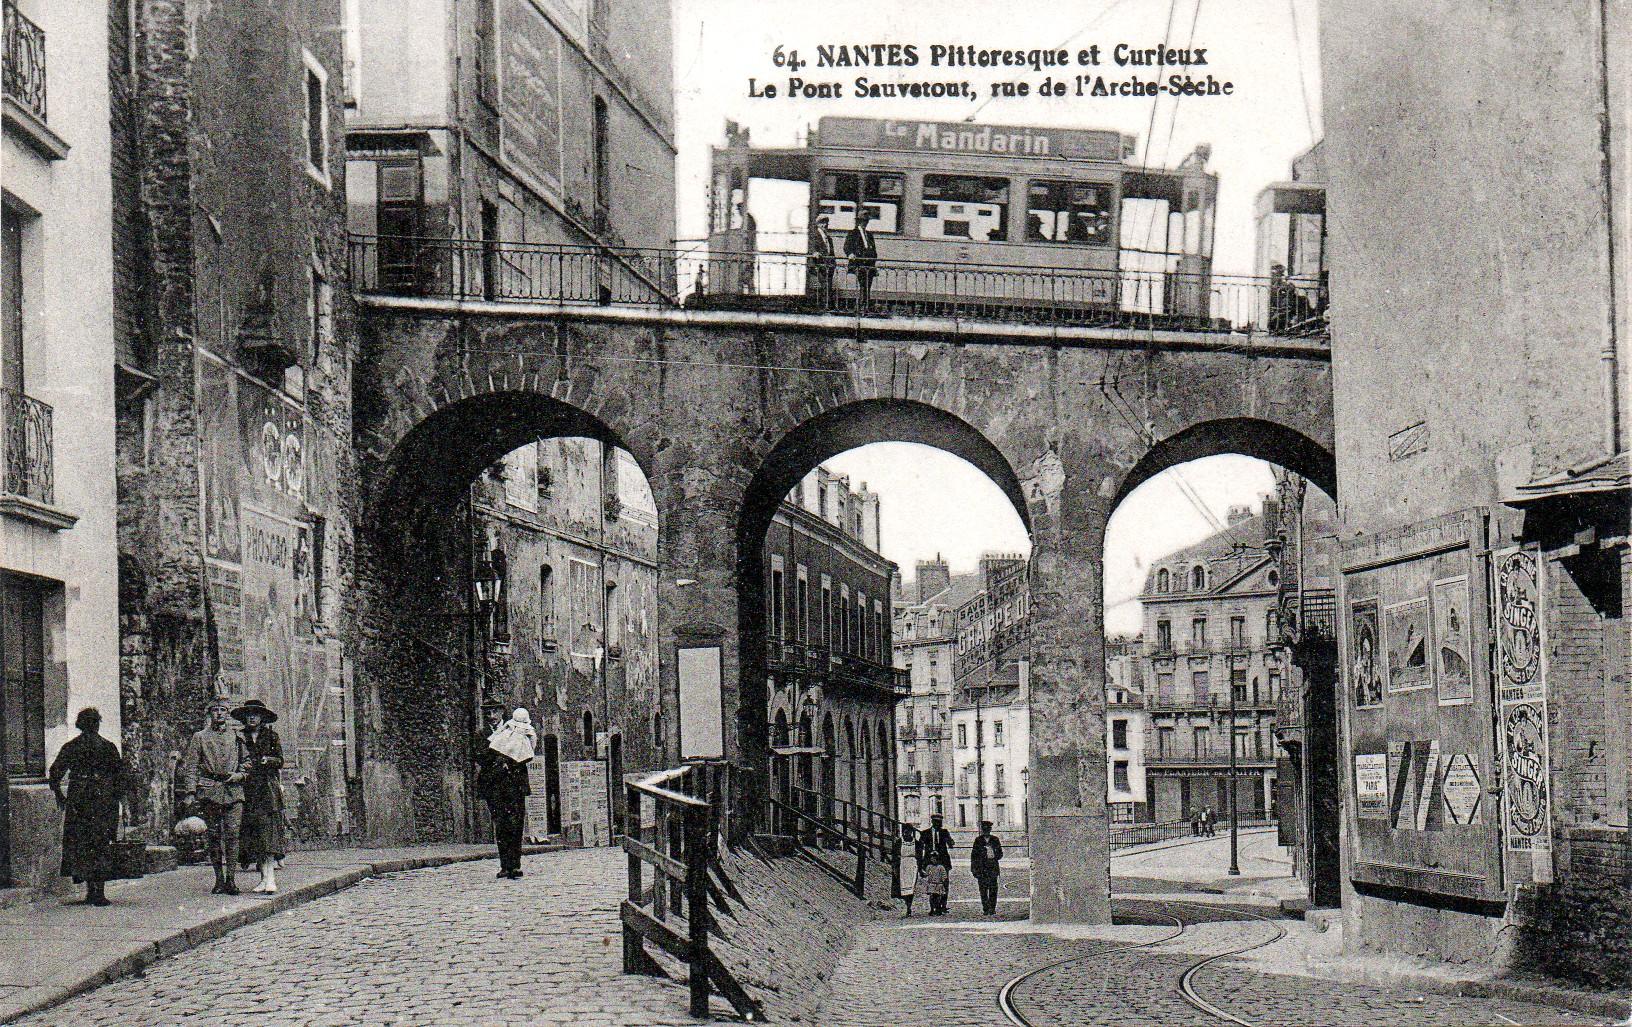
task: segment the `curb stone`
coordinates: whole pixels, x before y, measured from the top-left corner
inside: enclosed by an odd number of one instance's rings
[[[367,879],[405,871],[430,868],[494,858],[493,851],[484,851],[358,862],[332,875],[288,890],[268,899],[218,914],[114,957],[111,962],[74,978],[23,989],[13,998],[0,1000],[0,1027],[53,1007],[86,992],[143,971],[158,962],[217,939],[237,929],[271,917],[299,905],[337,893]],[[561,846],[525,846],[526,855],[557,851]]]

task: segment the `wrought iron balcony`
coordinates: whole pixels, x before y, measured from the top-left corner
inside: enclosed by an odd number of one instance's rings
[[[54,501],[54,453],[52,407],[14,390],[0,390],[0,484],[6,497],[19,497],[50,507]]]
[[[1270,278],[1125,269],[1097,270],[902,260],[880,260],[867,310],[842,274],[831,289],[820,287],[809,254],[664,249],[615,246],[575,246],[503,241],[360,235],[351,237],[351,280],[359,293],[556,306],[626,305],[791,314],[887,314],[892,316],[1005,322],[1040,326],[1193,332],[1225,335],[1326,337],[1324,320],[1296,333],[1274,319]]]
[[[4,0],[4,56],[3,91],[6,98],[14,101],[44,122],[47,115],[47,92],[45,34],[41,28],[20,12],[13,0]]]

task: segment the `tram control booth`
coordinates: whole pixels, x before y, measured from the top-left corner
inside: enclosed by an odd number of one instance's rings
[[[1256,273],[1268,279],[1268,329],[1271,334],[1289,336],[1323,334],[1327,327],[1328,287],[1325,203],[1326,193],[1324,184],[1307,181],[1274,182],[1259,193],[1256,202],[1257,253]]]
[[[747,132],[728,122],[725,147],[713,147],[707,270],[697,275],[686,301],[691,306],[786,310],[857,310],[857,278],[847,271],[843,245],[861,210],[869,211],[879,259],[869,312],[982,317],[1062,323],[1218,331],[1264,326],[1268,311],[1262,289],[1214,276],[1212,264],[1218,179],[1205,168],[1211,150],[1203,145],[1172,169],[1139,167],[1134,138],[1114,131],[825,116],[802,148],[754,148]],[[762,252],[748,205],[754,180],[804,183],[809,193],[803,216],[790,219],[789,245]],[[825,215],[835,254],[831,283],[824,282],[822,263],[807,256],[810,230]]]

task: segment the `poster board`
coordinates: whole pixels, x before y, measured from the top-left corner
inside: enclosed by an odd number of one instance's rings
[[[679,681],[679,735],[682,759],[707,758],[724,758],[721,647],[715,646],[679,647],[677,662]]]
[[[1344,543],[1339,637],[1346,761],[1354,802],[1345,806],[1345,829],[1355,844],[1351,878],[1356,882],[1487,901],[1500,900],[1504,880],[1498,826],[1487,811],[1497,753],[1491,728],[1494,696],[1488,661],[1472,658],[1489,644],[1485,597],[1486,563],[1479,555],[1480,511],[1469,509]]]

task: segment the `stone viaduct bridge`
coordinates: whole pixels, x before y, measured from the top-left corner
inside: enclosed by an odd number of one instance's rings
[[[589,435],[628,449],[649,479],[659,513],[660,680],[648,695],[626,697],[628,706],[678,723],[677,646],[721,645],[726,755],[746,768],[751,790],[768,786],[761,546],[776,504],[814,464],[854,447],[881,441],[913,441],[950,451],[985,471],[1010,497],[1033,538],[1034,645],[1029,819],[1034,860],[1032,915],[1042,922],[1108,922],[1102,573],[1106,523],[1122,498],[1155,473],[1187,460],[1230,451],[1277,462],[1335,495],[1329,349],[1324,341],[1243,334],[981,323],[967,320],[496,302],[376,295],[359,294],[363,358],[356,372],[355,428],[362,509],[358,518],[359,682],[371,704],[364,781],[378,814],[428,823],[464,807],[464,757],[471,724],[469,695],[431,676],[390,638],[403,625],[454,639],[468,544],[454,532],[469,481],[510,449],[540,437]],[[627,747],[628,769],[672,764],[679,756],[673,730],[645,751]]]

